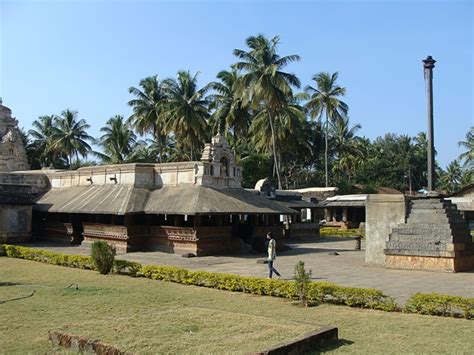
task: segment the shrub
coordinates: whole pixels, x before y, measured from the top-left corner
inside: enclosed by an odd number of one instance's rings
[[[344,230],[332,227],[324,227],[320,228],[320,235],[323,236],[328,236],[349,237],[358,237],[356,236],[364,237],[365,233],[364,229],[354,228],[356,229],[350,229]]]
[[[50,264],[70,267],[82,269],[94,269],[94,265],[91,257],[86,256],[62,254],[48,251],[12,245],[3,245],[3,248],[7,256],[12,257],[42,262]]]
[[[142,267],[141,263],[122,260],[115,260],[114,267],[114,272],[118,274],[131,276],[134,277],[139,276],[140,271]]]
[[[94,264],[97,270],[102,274],[106,274],[110,273],[114,265],[115,252],[115,248],[106,242],[104,241],[96,241],[92,244],[91,251],[91,256]]]
[[[308,287],[310,283],[311,275],[312,273],[310,269],[308,273],[305,269],[305,263],[300,260],[295,266],[294,274],[295,284],[298,296],[300,301],[304,306],[308,306]]]
[[[410,313],[417,313],[429,315],[448,316],[463,316],[467,319],[471,319],[474,318],[474,298],[466,298],[458,296],[454,296],[442,295],[434,293],[428,294],[417,293],[412,295],[405,305],[404,311]]]

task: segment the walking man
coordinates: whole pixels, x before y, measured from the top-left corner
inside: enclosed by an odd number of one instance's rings
[[[281,276],[279,272],[273,267],[273,263],[276,257],[276,243],[275,239],[272,238],[272,234],[270,231],[268,234],[267,232],[268,248],[268,258],[269,278],[271,279],[274,272],[277,276],[279,280]]]

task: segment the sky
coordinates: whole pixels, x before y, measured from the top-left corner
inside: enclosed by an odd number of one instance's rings
[[[426,100],[422,61],[429,54],[437,61],[434,70],[434,125],[437,160],[443,168],[462,153],[457,141],[464,140],[469,127],[474,125],[473,75],[474,1],[407,1],[188,1],[144,1],[120,0],[44,1],[0,0],[0,96],[26,131],[40,115],[58,114],[65,109],[76,110],[91,126],[89,134],[100,137],[100,129],[110,117],[119,114],[129,117],[132,111],[127,103],[131,98],[127,88],[138,85],[141,79],[156,74],[162,79],[174,77],[179,69],[199,73],[199,85],[214,81],[217,73],[237,61],[232,53],[235,48],[246,49],[245,39],[252,35],[280,36],[279,54],[283,55],[296,54],[301,55],[301,61],[288,66],[286,70],[296,74],[304,86],[315,83],[310,79],[318,72],[339,72],[338,84],[348,89],[344,101],[349,105],[350,122],[362,124],[359,135],[374,139],[387,133],[405,134],[412,136],[427,129]]]

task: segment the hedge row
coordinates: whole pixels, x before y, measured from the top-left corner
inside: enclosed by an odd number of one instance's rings
[[[320,230],[320,235],[323,236],[332,236],[349,237],[353,237],[360,236],[364,238],[365,234],[364,230],[360,229],[352,229],[342,230],[338,228],[330,227],[321,227]]]
[[[223,290],[279,297],[290,299],[298,299],[297,287],[295,282],[217,273],[202,271],[192,271],[181,268],[169,266],[144,266],[139,263],[122,260],[115,260],[114,272],[135,277],[144,277],[152,279]],[[394,299],[385,295],[379,290],[339,286],[333,283],[316,281],[309,283],[307,301],[317,303],[328,303],[388,311],[394,311],[398,309]],[[455,296],[450,296],[435,294],[423,294],[417,293],[410,298],[405,305],[403,312],[456,317],[463,316],[468,319],[474,319],[474,299]],[[37,261],[45,263],[83,269],[95,270],[91,257],[87,256],[69,255],[12,245],[0,245],[0,255]]]
[[[458,296],[452,296],[436,294],[437,293],[425,294],[417,293],[412,295],[405,305],[404,311],[410,313],[416,313],[429,315],[448,316],[456,317],[461,315],[468,319],[474,319],[474,298],[466,298]]]
[[[297,299],[298,295],[295,282],[279,280],[274,280],[228,274],[213,273],[204,271],[192,271],[176,267],[166,266],[143,266],[139,263],[122,260],[116,260],[114,269],[116,273],[178,283],[238,292],[280,297],[290,299]],[[374,289],[365,289],[340,286],[327,282],[311,282],[308,288],[308,301],[317,303],[321,302],[381,310],[392,311],[396,309],[396,304],[392,298],[384,295],[381,291]],[[85,269],[95,270],[91,257],[85,256],[68,255],[47,251],[12,245],[2,245],[7,256],[43,262],[50,264]]]
[[[49,264],[69,267],[90,270],[96,270],[96,268],[91,257],[90,256],[72,255],[58,253],[44,250],[29,248],[25,247],[5,244],[0,246],[0,256],[6,255],[5,256],[41,262]],[[115,260],[114,272],[121,274],[137,275],[137,271],[141,268],[141,264],[122,260]]]
[[[223,274],[200,271],[191,271],[181,268],[165,266],[142,266],[140,273],[145,277],[153,279],[224,290],[279,297],[290,299],[298,299],[298,294],[295,282],[249,277],[230,274]],[[340,304],[349,306],[366,308],[389,311],[394,311],[397,306],[393,298],[384,295],[381,291],[374,289],[366,289],[340,286],[327,282],[310,282],[308,289],[307,300],[311,302]]]

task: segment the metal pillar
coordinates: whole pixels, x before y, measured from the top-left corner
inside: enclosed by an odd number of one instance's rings
[[[427,151],[428,173],[427,171],[428,188],[427,186],[428,191],[434,191],[435,187],[435,168],[434,145],[433,115],[433,85],[432,81],[433,77],[433,69],[435,65],[436,61],[429,55],[423,62],[427,99],[427,109],[428,125],[427,138],[428,144]]]

